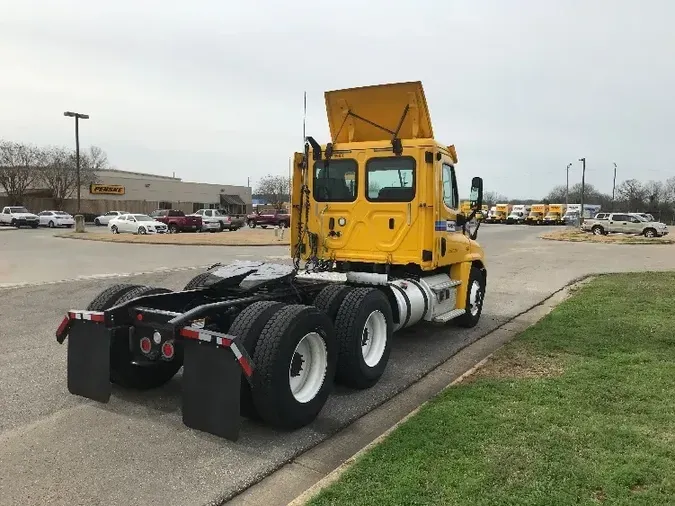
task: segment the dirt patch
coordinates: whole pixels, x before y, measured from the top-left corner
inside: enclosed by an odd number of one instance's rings
[[[545,356],[537,355],[529,351],[525,348],[506,348],[488,358],[484,366],[479,369],[472,375],[471,379],[475,380],[480,378],[491,379],[525,379],[542,378],[560,376],[565,371],[562,362],[559,357],[553,356]]]
[[[614,244],[675,244],[675,238],[663,237],[648,238],[643,236],[616,234],[602,235],[598,236],[591,233],[575,229],[573,230],[567,230],[550,232],[541,235],[540,238],[548,240],[552,240],[574,242],[584,242]]]
[[[175,234],[141,235],[127,234],[113,234],[109,232],[87,232],[81,233],[69,232],[55,235],[56,237],[107,242],[149,244],[176,245],[232,246],[289,246],[290,229],[285,229],[282,240],[280,230],[279,236],[275,236],[275,229],[244,229],[233,232],[226,231],[220,232],[186,232]]]

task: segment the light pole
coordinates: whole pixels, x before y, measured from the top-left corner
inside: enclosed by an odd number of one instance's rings
[[[580,214],[580,226],[583,222],[584,214],[584,199],[585,181],[586,159],[585,157],[578,160],[582,162],[582,181],[581,190],[580,207],[581,205]]]
[[[85,114],[68,111],[64,112],[64,116],[69,117],[75,117],[75,127],[76,149],[76,159],[77,189],[77,213],[80,213],[81,184],[80,177],[80,165],[79,142],[79,119],[89,119],[89,115]]]
[[[569,170],[572,165],[572,163],[567,164],[566,173],[566,177],[567,175],[566,184],[566,209],[569,205]]]
[[[615,193],[616,180],[617,170],[617,165],[618,164],[614,163],[614,172],[613,181],[612,200],[612,205],[611,210],[614,211]]]

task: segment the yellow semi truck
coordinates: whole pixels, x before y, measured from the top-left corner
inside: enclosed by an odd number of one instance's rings
[[[532,205],[529,213],[525,221],[525,223],[532,225],[540,225],[544,223],[544,219],[548,212],[548,205],[544,204],[536,204]]]
[[[544,219],[544,224],[551,225],[560,225],[564,224],[563,218],[566,212],[566,204],[550,204]]]
[[[293,430],[311,423],[323,408],[336,382],[355,389],[366,389],[378,382],[388,364],[394,332],[422,321],[473,328],[481,318],[487,274],[484,250],[476,240],[480,224],[471,220],[482,206],[483,180],[479,177],[472,178],[469,216],[460,213],[456,168],[458,157],[454,146],[436,141],[421,82],[407,82],[331,91],[324,94],[331,137],[324,145],[306,136],[303,153],[295,153],[292,179],[290,264],[245,261],[217,264],[192,279],[181,291],[123,283],[105,289],[84,309],[70,310],[55,331],[59,344],[68,339],[67,382],[70,393],[102,402],[110,400],[112,382],[129,389],[148,389],[165,384],[182,369],[182,417],[186,426],[230,439],[238,438],[242,414],[279,429]]]
[[[512,210],[512,205],[508,204],[497,204],[496,207],[493,220],[494,223],[506,223],[508,217]]]

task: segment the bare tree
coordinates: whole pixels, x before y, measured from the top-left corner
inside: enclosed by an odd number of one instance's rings
[[[99,146],[91,146],[88,151],[86,151],[80,155],[80,159],[81,175],[83,171],[87,172],[91,172],[108,169],[109,165],[107,154]],[[89,179],[91,176],[89,173],[88,175]]]
[[[267,175],[259,182],[256,188],[256,193],[274,205],[277,210],[281,208],[283,203],[289,198],[289,188],[290,182],[288,177],[277,175]]]
[[[0,141],[0,184],[13,205],[22,205],[26,193],[29,189],[34,188],[40,177],[40,169],[44,162],[44,152],[34,145],[5,141]]]
[[[670,177],[672,178],[667,179],[664,185],[664,201],[671,206],[675,206],[675,177]]]
[[[490,191],[488,192],[484,192],[483,198],[484,204],[490,207],[500,203],[508,202],[508,198],[502,194],[494,191]]]
[[[640,210],[644,205],[647,195],[647,191],[644,185],[638,179],[630,179],[622,182],[617,188],[617,192],[627,205],[629,211],[634,210]]]

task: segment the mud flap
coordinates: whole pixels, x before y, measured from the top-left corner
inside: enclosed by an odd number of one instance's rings
[[[74,394],[104,403],[108,403],[111,393],[110,370],[110,349],[111,335],[114,330],[110,329],[99,323],[85,320],[75,320],[69,330],[67,356],[67,382],[69,391]]]
[[[183,421],[186,426],[234,441],[238,440],[241,423],[240,408],[240,388],[242,369],[231,349],[219,347],[197,341],[184,340],[184,358],[182,408]]]

